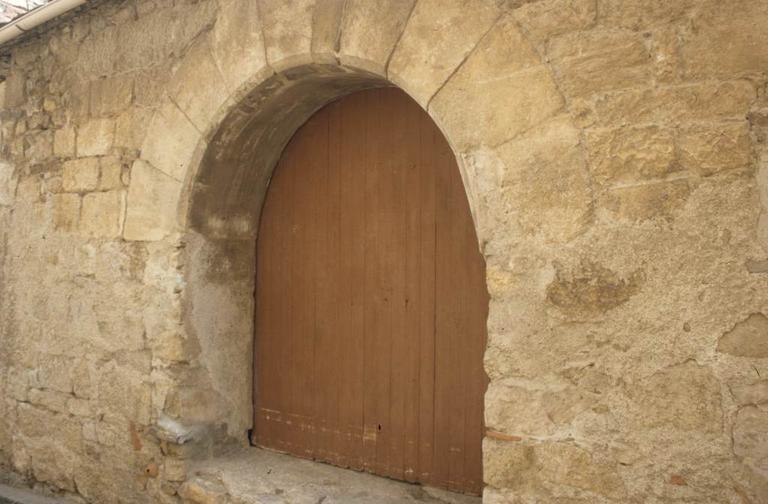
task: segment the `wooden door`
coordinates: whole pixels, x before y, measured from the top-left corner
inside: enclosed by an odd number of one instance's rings
[[[275,450],[406,481],[418,482],[478,495],[482,488],[483,396],[488,382],[483,369],[488,301],[483,263],[456,160],[443,136],[425,112],[404,93],[392,87],[355,93],[326,106],[301,127],[287,146],[271,180],[260,223],[257,259],[254,444]]]

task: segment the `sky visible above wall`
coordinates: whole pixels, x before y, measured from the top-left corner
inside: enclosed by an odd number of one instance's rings
[[[0,0],[0,26],[1,26],[10,22],[14,19],[34,9],[52,1],[53,0]]]

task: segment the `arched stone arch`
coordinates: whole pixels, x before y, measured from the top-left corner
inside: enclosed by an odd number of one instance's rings
[[[251,421],[251,390],[254,248],[259,212],[272,169],[292,133],[317,109],[337,97],[365,88],[395,85],[407,92],[428,112],[449,141],[457,158],[487,265],[487,280],[491,298],[486,366],[492,380],[516,364],[507,342],[512,327],[525,327],[542,315],[544,248],[566,241],[581,232],[590,211],[591,199],[580,142],[551,71],[517,25],[503,1],[476,0],[471,9],[463,3],[432,0],[375,2],[305,1],[296,2],[223,0],[215,26],[193,42],[175,67],[166,98],[150,122],[141,153],[132,170],[124,233],[125,239],[156,240],[175,235],[184,248],[182,321],[189,368],[176,381],[178,405],[171,415],[183,423],[225,427],[226,434],[243,442]],[[521,259],[534,265],[528,271],[514,270]]]

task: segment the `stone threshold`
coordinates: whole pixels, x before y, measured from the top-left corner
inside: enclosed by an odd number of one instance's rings
[[[61,504],[65,501],[48,497],[42,496],[31,491],[0,484],[0,504]]]
[[[189,502],[219,502],[237,504],[390,504],[413,503],[446,504],[481,504],[481,498],[453,493],[443,490],[393,480],[361,472],[339,468],[323,463],[315,462],[257,448],[243,448],[234,448],[225,454],[209,460],[195,463],[190,469],[187,482],[180,488],[180,494]]]

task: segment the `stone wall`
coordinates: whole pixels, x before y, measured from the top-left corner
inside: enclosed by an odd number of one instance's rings
[[[762,0],[552,0],[295,0],[115,0],[102,3],[5,49],[11,64],[0,90],[0,467],[6,472],[86,502],[181,502],[188,461],[214,454],[229,443],[245,443],[250,416],[253,245],[258,212],[274,160],[296,126],[326,101],[356,89],[394,83],[414,97],[436,121],[457,153],[487,266],[490,311],[485,365],[491,381],[486,398],[485,503],[520,502],[763,502],[768,500],[768,237],[768,3]]]

